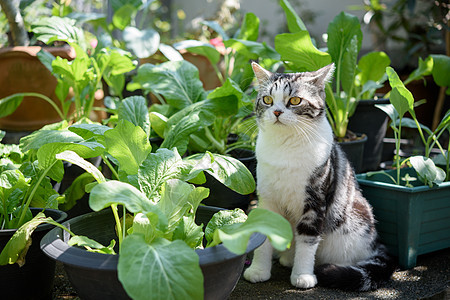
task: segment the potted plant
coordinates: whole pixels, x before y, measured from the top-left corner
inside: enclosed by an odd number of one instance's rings
[[[57,84],[53,87],[59,101],[59,107],[44,94],[34,93],[16,93],[0,100],[0,107],[2,107],[2,116],[6,116],[14,112],[26,96],[33,96],[50,103],[61,119],[69,123],[85,118],[101,121],[105,116],[99,118],[91,113],[101,108],[94,108],[97,93],[101,90],[101,80],[103,79],[111,86],[121,91],[124,85],[124,73],[134,69],[135,67],[128,55],[120,51],[107,48],[99,49],[89,49],[86,45],[83,31],[74,26],[74,20],[56,17],[41,19],[32,26],[37,39],[50,43],[57,41],[63,41],[68,43],[76,53],[76,57],[72,61],[59,57],[55,57],[43,51],[38,52],[37,55],[42,64],[56,77]],[[65,32],[62,28],[69,28]]]
[[[409,157],[402,161],[399,155],[396,156],[394,164],[395,169],[388,171],[366,173],[357,176],[363,194],[369,201],[373,207],[377,221],[377,228],[381,239],[393,255],[398,256],[401,268],[410,268],[415,266],[417,255],[430,252],[450,246],[450,233],[446,221],[450,216],[450,208],[447,201],[450,197],[449,168],[449,149],[444,150],[439,141],[443,133],[450,129],[450,110],[446,114],[437,128],[432,131],[418,122],[414,109],[414,98],[393,69],[389,67],[387,71],[392,89],[389,99],[391,104],[378,106],[387,113],[392,120],[391,125],[396,139],[396,153],[399,153],[402,128],[406,125],[417,128],[419,135],[425,146],[425,156],[415,156]],[[440,150],[443,158],[445,171],[435,165],[430,156],[432,146],[437,146]],[[406,112],[411,115],[413,119],[403,118]],[[400,168],[407,164],[413,168]],[[448,70],[440,75],[446,77]]]
[[[38,225],[31,220],[33,216],[44,219],[46,214],[57,222],[61,222],[68,216],[58,209],[58,202],[62,200],[61,196],[53,190],[48,175],[50,171],[39,166],[38,162],[29,158],[27,154],[22,153],[17,145],[0,144],[0,196],[1,200],[0,219],[0,286],[4,297],[12,299],[20,299],[31,298],[42,299],[51,297],[53,280],[55,271],[55,262],[47,258],[39,248],[39,241],[53,226],[49,224]],[[26,234],[28,242],[24,240],[16,239],[17,234]],[[23,251],[16,253],[16,245]],[[24,228],[32,228],[28,233]],[[0,141],[2,135],[0,131]],[[35,243],[30,243],[32,239]]]
[[[66,269],[75,284],[80,278],[78,274],[93,274],[92,265],[83,273],[87,266],[86,259],[69,260],[72,255],[79,255],[96,260],[100,254],[106,261],[99,271],[113,270],[113,276],[105,275],[107,280],[119,278],[120,284],[114,291],[115,295],[126,295],[121,286],[130,297],[138,299],[178,298],[176,297],[196,299],[203,296],[203,276],[199,261],[216,252],[222,252],[220,242],[239,256],[234,256],[227,251],[222,259],[230,264],[234,260],[241,261],[239,270],[232,270],[236,282],[239,277],[248,241],[253,232],[261,232],[267,235],[279,250],[285,249],[293,236],[288,222],[278,215],[264,210],[256,210],[250,213],[247,220],[242,223],[247,217],[242,211],[232,211],[220,212],[206,228],[206,238],[211,248],[196,253],[194,249],[200,247],[203,237],[202,226],[194,224],[194,216],[200,203],[209,193],[206,188],[194,186],[186,182],[201,183],[204,179],[203,171],[209,172],[228,186],[254,186],[253,178],[245,167],[237,161],[217,154],[207,153],[181,158],[176,149],[161,148],[152,154],[147,134],[143,128],[146,122],[141,118],[133,118],[136,125],[122,118],[114,129],[98,124],[75,124],[68,129],[90,142],[91,148],[107,152],[113,167],[115,180],[107,181],[99,170],[81,157],[86,155],[90,150],[74,143],[47,144],[39,149],[44,160],[50,162],[66,160],[82,167],[96,179],[97,183],[86,188],[90,191],[90,207],[97,212],[109,207],[111,212],[104,212],[78,217],[59,227],[67,231],[52,231],[42,243],[42,249],[50,256],[68,264]],[[97,232],[91,238],[114,236],[116,231],[118,246],[114,249],[114,241],[105,246],[79,235],[90,232],[82,228],[96,228],[96,219],[102,219]],[[145,264],[154,262],[151,256],[161,262],[146,269],[138,279],[130,275]],[[96,282],[94,298],[104,291],[104,296],[111,292],[110,288],[102,289],[103,283]],[[81,286],[76,286],[80,295],[88,297]],[[91,251],[110,254],[90,253],[75,246],[82,246]],[[63,240],[66,233],[72,236],[67,245]],[[254,247],[265,239],[252,237],[253,242],[258,241]],[[107,231],[99,230],[103,226],[109,227]],[[225,293],[230,293],[235,281]],[[203,269],[211,267],[207,263]],[[174,295],[168,291],[177,291]],[[111,255],[117,251],[119,255]]]
[[[29,131],[37,129],[43,126],[61,120],[60,116],[52,107],[59,103],[55,93],[56,81],[51,74],[37,58],[37,54],[42,50],[57,56],[70,60],[74,59],[75,53],[68,45],[49,47],[45,47],[30,45],[28,34],[19,6],[20,1],[14,1],[4,0],[0,2],[3,12],[8,20],[11,37],[9,47],[4,47],[0,49],[0,64],[2,71],[0,77],[0,99],[7,97],[13,94],[22,92],[37,93],[45,95],[51,102],[47,102],[30,94],[26,96],[22,105],[16,109],[12,116],[4,107],[0,111],[0,127],[8,132],[19,131]]]

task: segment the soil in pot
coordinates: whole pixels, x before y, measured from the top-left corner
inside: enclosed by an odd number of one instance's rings
[[[26,255],[26,262],[21,268],[17,264],[0,266],[0,287],[2,299],[15,299],[19,300],[30,299],[51,299],[52,294],[53,282],[55,271],[55,261],[46,256],[41,250],[39,243],[42,238],[53,226],[49,224],[40,224],[32,235],[32,243]],[[0,230],[0,249],[3,249],[16,230],[14,229]],[[58,222],[62,222],[68,216],[64,212],[50,209],[46,209],[45,214],[51,217]],[[43,210],[40,208],[31,208],[32,213],[35,214]]]

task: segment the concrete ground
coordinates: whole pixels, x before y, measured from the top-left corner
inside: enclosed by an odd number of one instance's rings
[[[443,250],[424,255],[419,256],[416,267],[409,270],[400,270],[395,272],[391,279],[386,286],[375,291],[369,292],[351,293],[338,290],[318,287],[307,290],[303,290],[295,288],[290,284],[290,269],[283,267],[277,261],[273,264],[272,277],[268,282],[253,284],[248,282],[241,278],[230,297],[231,300],[238,299],[325,299],[350,299],[354,300],[371,299],[425,299],[429,300],[450,299],[450,248]]]

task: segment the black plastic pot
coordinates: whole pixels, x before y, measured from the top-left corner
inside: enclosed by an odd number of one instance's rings
[[[63,263],[69,279],[81,299],[129,299],[118,279],[117,271],[118,255],[112,255],[93,253],[76,247],[72,247],[67,244],[69,235],[57,227],[46,235],[41,242],[41,247],[45,254],[54,259]],[[205,299],[226,299],[232,291],[240,277],[245,263],[246,254],[236,255],[230,252],[222,245],[209,248],[196,250],[204,277]],[[94,239],[103,244],[109,244],[110,240],[115,238],[114,219],[110,210],[104,210],[100,212],[90,213],[69,220],[63,224],[69,227],[74,233],[87,236]],[[197,212],[197,222],[206,223],[220,208],[200,206]],[[262,234],[254,234],[251,238],[247,250],[248,254],[264,242],[265,238]]]
[[[383,143],[383,139],[385,136],[387,127],[388,117],[383,111],[374,106],[377,104],[390,104],[389,99],[379,99],[375,100],[363,100],[359,101],[354,114],[349,121],[348,129],[354,132],[362,133],[366,135],[368,139],[364,147],[364,152],[361,172],[377,170],[382,159]]]
[[[43,236],[55,226],[48,224],[41,224],[36,229],[32,235],[32,243],[25,258],[25,263],[21,268],[17,264],[0,266],[0,291],[1,299],[15,299],[19,300],[30,299],[52,299],[52,294],[53,282],[55,271],[55,261],[47,257],[40,249],[39,243]],[[7,229],[5,230],[0,230],[0,252],[4,247],[16,231],[15,229]],[[64,221],[68,214],[58,210],[46,209],[45,212],[46,216],[52,217],[55,221],[60,222]],[[30,208],[34,215],[41,211],[41,208]]]
[[[356,140],[341,142],[338,143],[346,154],[349,160],[355,171],[355,173],[361,173],[363,168],[363,155],[365,147],[365,144],[367,140],[367,136],[359,134],[357,134],[360,138]]]

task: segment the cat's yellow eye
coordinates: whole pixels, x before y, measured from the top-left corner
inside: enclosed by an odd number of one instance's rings
[[[273,101],[272,97],[268,96],[264,96],[263,98],[263,102],[267,105],[271,105],[273,102]]]
[[[301,102],[301,98],[297,97],[292,97],[289,99],[289,103],[292,105],[299,105]]]

